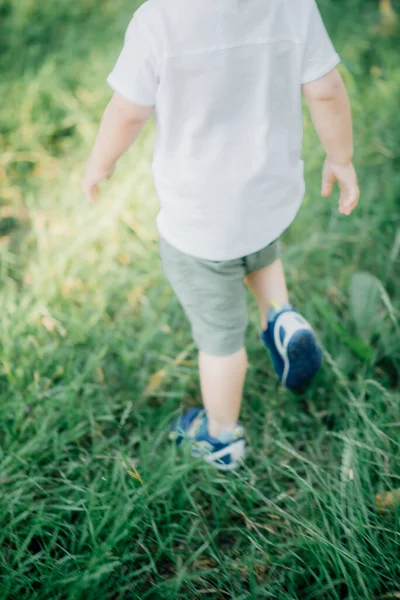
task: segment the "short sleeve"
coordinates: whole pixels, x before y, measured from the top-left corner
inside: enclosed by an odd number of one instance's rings
[[[325,75],[335,68],[340,63],[340,57],[336,52],[327,32],[315,0],[312,0],[312,7],[305,44],[302,74],[302,84],[307,83],[315,80]]]
[[[135,14],[126,32],[124,45],[114,68],[108,77],[107,82],[113,90],[129,101],[140,106],[154,106],[158,84],[157,61],[156,46],[153,42],[152,36],[146,25],[142,23],[139,15]]]

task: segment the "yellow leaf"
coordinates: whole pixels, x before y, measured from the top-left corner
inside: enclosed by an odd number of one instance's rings
[[[144,394],[149,394],[153,393],[158,389],[161,384],[167,373],[166,369],[162,369],[153,375],[150,379]],[[178,366],[182,365],[186,359],[188,355],[194,346],[194,344],[191,344],[181,352],[173,361],[173,365]]]
[[[50,332],[54,332],[55,328],[55,321],[52,317],[48,316],[43,316],[41,322],[43,326],[44,326],[46,330]]]
[[[400,505],[400,488],[383,494],[376,494],[376,502],[379,508],[382,509],[393,508]]]
[[[140,485],[144,485],[144,484],[143,480],[138,472],[136,467],[131,459],[127,458],[122,460],[122,464],[125,469],[126,469],[128,474],[133,478],[137,480],[142,484]]]
[[[63,296],[68,296],[73,291],[78,290],[82,290],[83,288],[83,284],[81,280],[75,278],[69,277],[64,280],[61,286],[61,289]]]
[[[97,370],[97,378],[100,384],[104,384],[105,380],[104,373],[100,366]]]
[[[146,394],[151,394],[155,392],[160,386],[162,382],[166,375],[166,371],[167,370],[163,369],[153,375],[150,379],[145,391]]]
[[[372,65],[370,69],[370,73],[376,78],[380,78],[382,75],[382,69],[379,67],[375,65]]]
[[[395,24],[397,21],[397,16],[394,10],[392,5],[391,0],[380,0],[380,10],[383,22],[386,24]]]
[[[31,273],[27,272],[24,278],[24,284],[27,285],[32,285],[33,283],[33,275]]]
[[[128,254],[120,254],[119,256],[118,254],[117,260],[120,264],[124,264],[124,265],[132,263],[131,262],[131,256]]]
[[[22,194],[19,189],[17,189],[12,187],[8,187],[3,184],[2,185],[2,197],[3,201],[9,201],[16,205],[20,204],[23,200],[23,198]]]
[[[54,373],[53,374],[52,378],[54,379],[63,375],[65,371],[65,370],[64,366],[60,365],[56,368],[56,369]]]
[[[185,360],[188,355],[192,349],[193,348],[193,344],[190,344],[187,348],[180,353],[173,361],[175,366],[180,366]]]
[[[381,30],[384,35],[392,35],[396,28],[398,20],[397,15],[392,6],[391,0],[380,0],[381,26]]]
[[[56,319],[52,317],[48,310],[46,306],[41,306],[41,314],[40,323],[44,326],[46,330],[52,333],[57,331],[62,337],[66,337],[67,333],[65,329],[61,323]]]
[[[0,238],[0,245],[2,246],[6,246],[10,243],[11,237],[11,236],[7,235],[9,236],[4,236]]]
[[[128,301],[131,307],[134,308],[137,304],[138,300],[139,300],[143,297],[144,289],[143,287],[136,287],[128,296]]]
[[[142,484],[140,485],[144,485],[144,483],[142,479],[138,473],[136,472],[138,471],[132,472],[134,471],[127,471],[128,474],[133,478],[137,480]]]
[[[43,316],[41,320],[42,325],[44,326],[47,331],[52,333],[56,331],[63,337],[65,337],[67,333],[65,329],[58,320],[55,319],[49,315],[50,316]]]
[[[10,376],[12,372],[11,367],[8,362],[3,362],[2,365],[3,369],[5,373],[5,374]]]

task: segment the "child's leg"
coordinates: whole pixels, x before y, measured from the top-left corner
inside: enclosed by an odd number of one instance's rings
[[[289,304],[288,292],[286,284],[284,272],[281,260],[277,259],[269,266],[252,273],[246,277],[246,282],[253,293],[258,303],[261,315],[262,329],[267,328],[266,316],[269,309],[273,303],[280,305]]]
[[[261,312],[262,330],[262,340],[270,353],[275,370],[281,383],[290,389],[297,391],[301,391],[305,389],[321,366],[322,362],[322,354],[315,335],[310,325],[289,303],[288,295],[283,268],[279,258],[267,267],[252,271],[245,279],[257,300]]]
[[[227,356],[212,356],[203,352],[199,352],[199,362],[200,378],[203,401],[208,414],[209,434],[213,437],[217,437],[225,430],[232,430],[238,421],[242,398],[243,389],[247,368],[247,357],[246,352],[243,348],[234,354]]]
[[[243,259],[216,262],[199,259],[182,253],[161,238],[160,247],[163,269],[181,304],[191,324],[193,338],[199,350],[199,364],[201,391],[207,418],[208,435],[219,438],[221,433],[232,433],[237,427],[247,366],[247,359],[244,342],[248,318],[246,292],[243,280],[246,273]],[[189,426],[181,419],[180,424],[186,430]]]

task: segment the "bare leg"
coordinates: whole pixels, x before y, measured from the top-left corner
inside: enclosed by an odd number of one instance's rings
[[[199,359],[200,380],[204,405],[208,414],[209,434],[213,437],[217,437],[225,430],[233,429],[238,421],[242,399],[243,390],[247,367],[247,357],[246,352],[243,348],[231,356],[213,356],[200,352]]]
[[[238,421],[242,399],[243,390],[247,368],[247,357],[246,352],[243,348],[231,356],[213,356],[200,352],[199,359],[200,380],[204,405],[208,415],[210,436],[217,437],[225,430],[232,429]],[[246,282],[252,291],[258,303],[261,315],[262,327],[266,329],[266,314],[272,303],[285,304],[289,302],[288,295],[283,268],[280,260],[276,260],[273,264],[250,275],[246,278]]]
[[[279,305],[289,303],[288,292],[286,284],[284,272],[281,260],[279,259],[267,267],[253,273],[246,277],[246,282],[253,293],[258,303],[261,315],[262,328],[265,329],[267,327],[266,316],[269,309],[274,302]]]

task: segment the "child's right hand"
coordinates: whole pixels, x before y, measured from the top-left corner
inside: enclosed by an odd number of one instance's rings
[[[345,165],[341,165],[327,158],[324,164],[322,182],[322,189],[321,194],[325,197],[329,197],[333,190],[334,183],[337,181],[340,189],[339,212],[344,215],[349,216],[358,204],[360,195],[356,172],[352,163]]]
[[[90,160],[86,167],[84,175],[82,182],[82,190],[88,200],[92,202],[96,202],[98,197],[100,183],[105,180],[110,178],[113,174],[114,168],[110,169],[100,169],[94,166]]]

